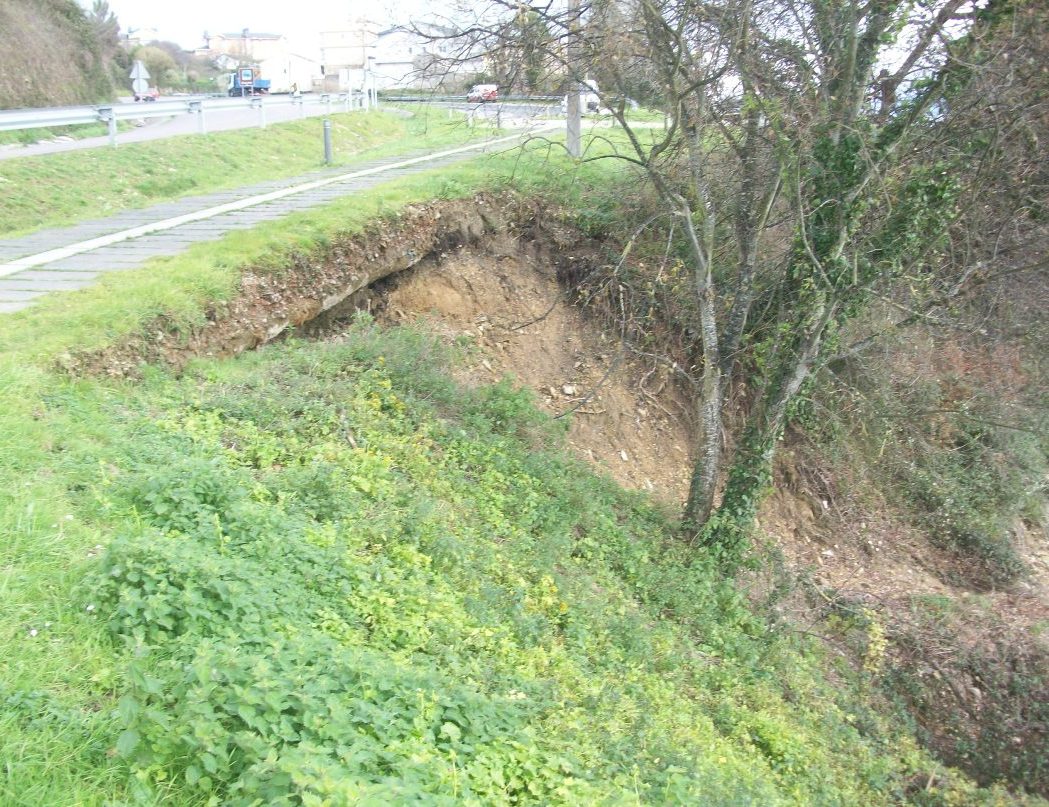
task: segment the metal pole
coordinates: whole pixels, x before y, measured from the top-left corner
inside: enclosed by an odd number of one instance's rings
[[[324,161],[326,165],[331,165],[333,161],[332,156],[331,127],[331,121],[326,118],[323,122]]]

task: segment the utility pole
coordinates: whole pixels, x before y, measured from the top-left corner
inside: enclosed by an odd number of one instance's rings
[[[579,13],[580,5],[579,0],[569,0],[571,34],[570,34],[568,59],[569,69],[569,84],[566,108],[566,145],[569,155],[574,158],[579,158],[581,154],[581,123],[580,84],[575,75],[579,63],[577,38],[579,34]]]

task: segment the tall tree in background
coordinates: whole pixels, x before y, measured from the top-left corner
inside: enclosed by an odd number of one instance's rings
[[[114,53],[120,46],[119,36],[120,32],[119,22],[109,6],[107,0],[94,0],[91,10],[88,14],[88,19],[94,32],[95,39],[104,50],[109,53]]]

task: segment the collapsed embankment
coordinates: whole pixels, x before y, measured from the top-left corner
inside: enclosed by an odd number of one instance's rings
[[[203,324],[177,327],[163,316],[107,348],[66,355],[61,364],[70,372],[109,376],[135,376],[144,364],[160,364],[179,369],[196,356],[233,356],[291,334],[337,334],[341,324],[359,308],[374,308],[387,323],[426,318],[451,341],[473,343],[458,378],[471,384],[496,382],[506,376],[536,392],[538,405],[553,417],[570,417],[569,444],[583,457],[595,462],[620,483],[677,504],[687,491],[691,424],[688,400],[663,368],[639,361],[613,333],[604,331],[575,306],[558,277],[577,275],[602,257],[601,246],[584,238],[537,202],[508,194],[413,206],[355,236],[335,238],[318,253],[299,255],[279,273],[246,271],[234,298],[208,307]]]

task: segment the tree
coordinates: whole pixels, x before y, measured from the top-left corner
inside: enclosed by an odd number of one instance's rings
[[[111,10],[107,0],[95,0],[88,15],[88,20],[94,31],[96,39],[108,54],[113,54],[120,48],[120,26],[115,14]]]
[[[157,88],[170,84],[173,76],[177,70],[178,66],[175,60],[167,50],[151,44],[152,45],[141,46],[135,49],[132,54],[133,59],[142,61],[150,75],[150,80]]]
[[[742,558],[758,504],[769,483],[775,451],[794,403],[846,326],[875,295],[915,277],[938,271],[938,256],[962,208],[962,192],[988,143],[972,136],[950,154],[923,151],[943,131],[960,91],[987,75],[980,67],[988,32],[1016,10],[1010,0],[993,0],[981,9],[966,0],[935,0],[917,5],[895,0],[641,0],[625,3],[596,0],[578,9],[531,8],[545,20],[545,58],[573,82],[600,73],[602,100],[626,135],[627,147],[613,155],[640,168],[662,207],[645,225],[666,222],[683,236],[682,257],[691,275],[690,309],[698,339],[696,412],[701,431],[683,523],[690,536],[720,554],[731,567]],[[495,51],[507,45],[509,21],[521,13],[519,6],[495,2],[467,25],[480,49]],[[628,93],[639,88],[667,114],[667,129],[654,139],[629,117]],[[742,428],[728,451],[722,443],[726,420],[726,394],[745,368],[748,389]],[[763,241],[774,213],[791,235],[772,245]]]

